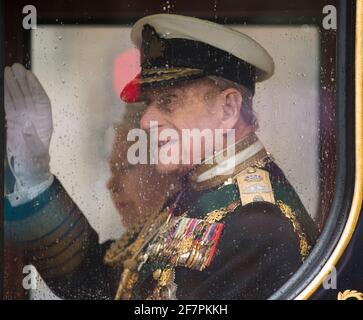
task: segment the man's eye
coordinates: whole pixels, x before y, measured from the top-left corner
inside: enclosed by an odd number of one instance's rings
[[[159,105],[163,106],[167,106],[171,104],[172,103],[172,99],[170,98],[161,98],[159,101]]]
[[[162,99],[161,103],[164,105],[167,105],[172,103],[172,99],[168,98],[164,98],[166,99]]]
[[[158,104],[161,109],[170,112],[172,112],[176,103],[176,101],[175,97],[164,97],[159,100]]]

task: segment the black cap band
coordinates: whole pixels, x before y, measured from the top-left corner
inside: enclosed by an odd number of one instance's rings
[[[161,38],[150,25],[145,25],[142,34],[141,57],[141,64],[142,70],[162,68],[193,68],[202,70],[204,75],[219,76],[237,83],[247,88],[253,95],[255,87],[255,76],[256,72],[255,67],[227,52],[202,42],[186,39],[177,38],[169,39]],[[141,70],[142,77],[143,73]]]

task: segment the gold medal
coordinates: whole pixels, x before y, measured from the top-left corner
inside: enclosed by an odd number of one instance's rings
[[[162,273],[162,270],[160,268],[156,269],[153,273],[153,276],[154,280],[158,280],[160,277]]]

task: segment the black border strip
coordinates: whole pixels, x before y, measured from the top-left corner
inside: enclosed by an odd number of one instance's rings
[[[253,16],[227,17],[221,17],[213,18],[209,15],[198,15],[198,18],[221,24],[259,24],[264,25],[275,24],[302,25],[300,24],[316,25],[320,24],[319,17],[315,16],[304,16],[299,15],[286,17],[287,16],[277,16],[261,17]],[[38,25],[103,25],[128,25],[131,27],[136,21],[140,19],[139,15],[134,17],[115,19],[92,18],[78,17],[77,19],[69,18],[60,19],[44,18],[40,17],[37,21]],[[176,13],[170,12],[172,14],[185,14],[180,12]],[[158,13],[164,13],[163,11]],[[190,15],[189,13],[184,15]]]
[[[5,2],[1,1],[0,6],[0,62],[1,66],[0,79],[1,86],[0,97],[0,101],[4,102],[4,39],[4,3]],[[4,291],[4,233],[0,231],[0,248],[1,252],[0,271],[0,299],[3,299]],[[1,128],[0,147],[1,145],[1,159],[4,159],[5,151],[5,125],[2,125]],[[1,230],[3,225],[3,213],[4,201],[1,201],[0,208],[0,216]],[[4,108],[2,105],[0,108],[0,119],[5,120],[5,115]],[[1,183],[0,189],[2,196],[4,193],[4,183]],[[4,181],[4,170],[1,170],[1,181]],[[3,163],[3,169],[4,167],[4,161]]]

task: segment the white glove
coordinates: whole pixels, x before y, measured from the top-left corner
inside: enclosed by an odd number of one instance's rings
[[[26,69],[20,63],[16,63],[11,67],[5,67],[5,109],[7,132],[7,155],[10,168],[16,180],[15,191],[22,192],[36,188],[50,182],[52,176],[50,172],[49,163],[50,159],[49,152],[49,145],[53,129],[51,107],[50,101],[45,91],[40,83],[33,73]]]

